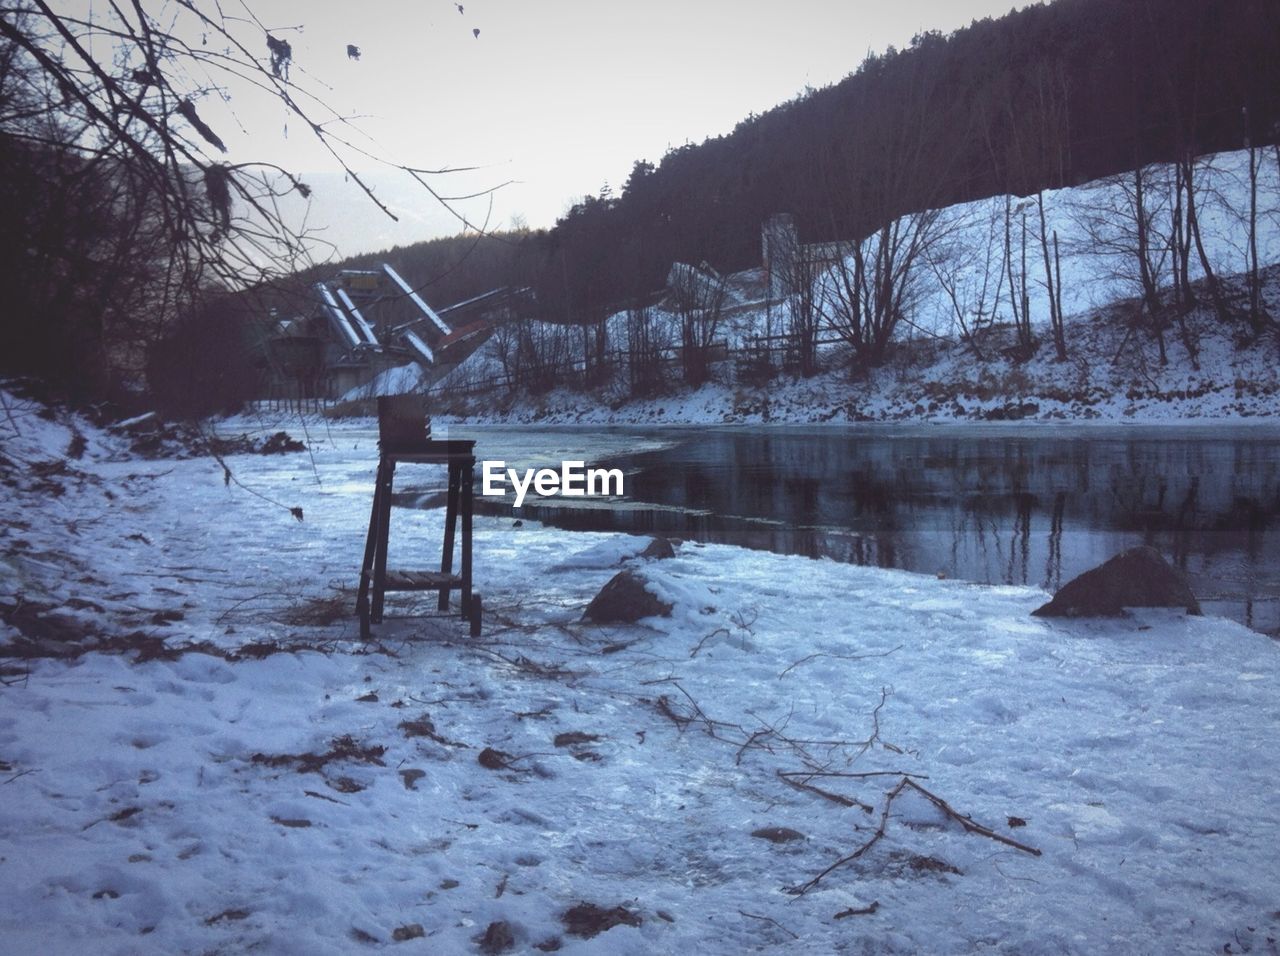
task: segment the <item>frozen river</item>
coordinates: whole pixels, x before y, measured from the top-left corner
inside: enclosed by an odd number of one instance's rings
[[[1273,633],[1280,627],[1280,431],[1268,426],[880,426],[618,427],[452,427],[452,437],[476,437],[478,456],[522,467],[580,457],[625,468],[625,498],[597,501],[528,498],[520,515],[574,529],[651,532],[990,583],[1035,585],[1051,590],[1130,545],[1153,544],[1185,571],[1207,610]]]

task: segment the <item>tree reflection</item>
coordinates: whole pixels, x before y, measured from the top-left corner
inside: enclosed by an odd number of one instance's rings
[[[871,566],[893,567],[984,582],[1040,586],[1050,590],[1126,547],[1143,542],[1155,546],[1188,572],[1199,594],[1226,597],[1220,612],[1253,619],[1280,615],[1280,536],[1272,529],[1280,513],[1280,441],[1272,439],[1151,437],[1102,428],[1088,438],[992,434],[892,434],[870,428],[699,430],[674,447],[611,462],[628,469],[628,509],[568,508],[555,499],[525,507],[534,516],[563,526],[667,534]],[[635,507],[643,501],[663,508]]]

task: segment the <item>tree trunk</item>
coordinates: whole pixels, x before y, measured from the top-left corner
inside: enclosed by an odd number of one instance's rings
[[[1247,277],[1249,296],[1249,323],[1256,333],[1261,333],[1265,327],[1261,313],[1259,263],[1257,237],[1257,206],[1258,178],[1260,163],[1259,152],[1250,142],[1248,155],[1249,163],[1249,178],[1248,249]]]
[[[1060,312],[1059,297],[1055,294],[1056,285],[1050,256],[1043,196],[1043,191],[1038,191],[1036,196],[1039,216],[1039,226],[1040,242],[1045,272],[1045,280],[1049,306],[1051,328],[1057,359],[1061,362],[1067,358],[1062,316]],[[1055,257],[1056,255],[1056,230],[1055,232]]]
[[[1164,338],[1162,307],[1158,290],[1149,260],[1150,239],[1145,211],[1145,191],[1143,170],[1140,166],[1134,169],[1134,187],[1135,220],[1137,231],[1137,252],[1140,280],[1143,291],[1143,304],[1149,315],[1153,331],[1158,347],[1160,365],[1167,365],[1167,353]]]

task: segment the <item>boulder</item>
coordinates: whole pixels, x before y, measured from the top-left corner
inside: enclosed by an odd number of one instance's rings
[[[661,600],[647,590],[644,579],[629,570],[624,570],[615,575],[601,590],[590,603],[584,613],[584,619],[600,623],[633,623],[643,618],[653,616],[669,616],[673,606]]]
[[[654,536],[648,545],[638,556],[643,559],[661,560],[675,557],[675,551],[671,541],[664,537]]]
[[[1182,573],[1168,563],[1156,549],[1148,546],[1140,546],[1127,550],[1070,581],[1059,590],[1051,601],[1032,612],[1034,616],[1057,617],[1121,616],[1125,607],[1179,607],[1194,615],[1202,614],[1199,604]]]

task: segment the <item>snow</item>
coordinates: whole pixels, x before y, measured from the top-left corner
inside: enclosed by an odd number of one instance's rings
[[[390,946],[399,927],[421,926],[424,937],[394,944],[393,952],[476,952],[489,924],[506,921],[518,953],[559,942],[561,953],[744,952],[1272,952],[1280,932],[1280,809],[1272,796],[1280,757],[1280,646],[1227,620],[1147,610],[1118,621],[1050,622],[1028,616],[1046,594],[687,542],[666,562],[636,559],[647,538],[568,532],[494,516],[476,518],[476,577],[487,611],[484,637],[470,640],[460,623],[394,604],[369,647],[358,644],[351,604],[376,463],[368,429],[343,423],[311,432],[311,454],[226,459],[243,491],[212,460],[137,461],[120,440],[62,412],[48,419],[6,394],[0,506],[0,593],[54,606],[89,631],[80,644],[143,633],[204,648],[145,660],[101,647],[70,658],[5,659],[0,699],[0,948],[9,953],[357,952]],[[622,562],[638,571],[675,610],[632,626],[584,625],[581,610]],[[440,508],[394,513],[392,563],[432,562],[443,517]],[[920,793],[906,788],[892,801],[881,840],[815,883],[815,876],[874,837],[888,794],[905,775],[977,824],[1040,854],[965,829]],[[561,916],[582,901],[640,917],[588,939],[568,935]],[[430,495],[445,484],[438,467],[403,467],[398,486]],[[540,451],[593,459],[568,430]],[[751,835],[763,827],[790,827],[802,838],[778,843]],[[88,439],[83,459],[62,460],[75,431]],[[507,755],[489,770],[477,760],[486,747]],[[0,625],[0,643],[21,641],[13,623]],[[297,755],[335,755],[311,771]],[[534,436],[510,460],[536,459]],[[270,642],[300,649],[260,656]]]

